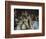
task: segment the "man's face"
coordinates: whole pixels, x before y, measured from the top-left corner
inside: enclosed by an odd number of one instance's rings
[[[27,16],[28,18],[28,13],[26,11],[21,13],[23,14],[21,15],[22,17],[22,19],[28,19]]]

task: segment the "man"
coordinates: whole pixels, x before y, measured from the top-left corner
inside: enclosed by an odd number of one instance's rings
[[[24,30],[32,28],[31,27],[31,23],[32,21],[30,16],[27,12],[27,11],[23,12],[22,11],[22,16],[19,18],[22,19],[18,21],[20,22],[18,23],[16,28],[18,29],[16,30]]]

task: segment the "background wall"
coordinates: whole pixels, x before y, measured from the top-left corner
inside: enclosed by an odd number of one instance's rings
[[[0,0],[0,39],[5,39],[5,0]],[[45,36],[39,36],[39,37],[24,37],[24,38],[12,38],[12,39],[46,39],[46,31],[45,31]],[[14,1],[24,1],[24,2],[42,2],[42,3],[45,3],[45,7],[46,7],[46,0],[14,0]],[[45,30],[46,30],[46,13],[45,13]],[[46,10],[46,8],[45,9]],[[11,0],[10,0],[11,1]],[[13,1],[13,0],[12,0]],[[45,12],[46,12],[46,11]]]

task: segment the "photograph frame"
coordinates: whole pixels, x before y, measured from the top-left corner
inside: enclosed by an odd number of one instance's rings
[[[5,1],[5,38],[12,38],[25,37],[29,37],[40,36],[44,36],[45,34],[45,4],[43,3],[31,2],[22,2],[10,1]],[[10,14],[11,16],[11,5],[19,5],[23,6],[21,5],[28,6],[41,6],[42,8],[42,33],[33,33],[21,34],[10,34],[11,30],[10,32],[11,27],[10,29],[11,25],[10,26],[11,19],[9,18],[11,18]]]

